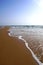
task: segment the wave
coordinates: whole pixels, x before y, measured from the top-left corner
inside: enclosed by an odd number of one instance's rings
[[[26,48],[30,51],[33,57],[39,65],[43,65],[43,63],[38,59],[34,53],[30,48],[28,45],[27,41],[21,36],[17,36],[15,37],[19,37],[17,38],[25,42],[25,44]],[[10,35],[12,34],[8,33],[9,36],[12,36]]]

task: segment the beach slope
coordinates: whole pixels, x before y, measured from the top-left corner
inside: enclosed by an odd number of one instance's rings
[[[8,36],[8,30],[7,32],[8,28],[6,27],[2,28],[0,28],[0,65],[39,65],[37,63],[33,58],[30,51],[27,49],[23,41],[22,41],[15,37],[12,37]]]

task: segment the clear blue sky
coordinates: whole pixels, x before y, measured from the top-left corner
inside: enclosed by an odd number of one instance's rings
[[[43,0],[0,0],[0,25],[12,25],[10,24],[15,25],[43,25]]]

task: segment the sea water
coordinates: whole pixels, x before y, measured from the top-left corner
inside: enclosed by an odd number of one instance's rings
[[[27,48],[28,49],[29,49],[33,57],[38,63],[39,65],[43,65],[43,60],[41,60],[41,58],[43,55],[43,27],[38,26],[40,27],[36,26],[32,27],[33,26],[15,26],[17,27],[14,26],[12,27],[7,31],[10,31],[10,33],[7,33],[10,35],[8,36],[17,37],[23,41],[24,41]]]

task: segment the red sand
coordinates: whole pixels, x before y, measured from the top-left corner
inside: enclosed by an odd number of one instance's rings
[[[7,33],[8,28],[6,27],[1,29],[0,30],[0,65],[39,65],[37,63],[33,58],[30,51],[26,48],[24,42],[20,40],[17,38],[13,38],[8,36],[8,31]]]

